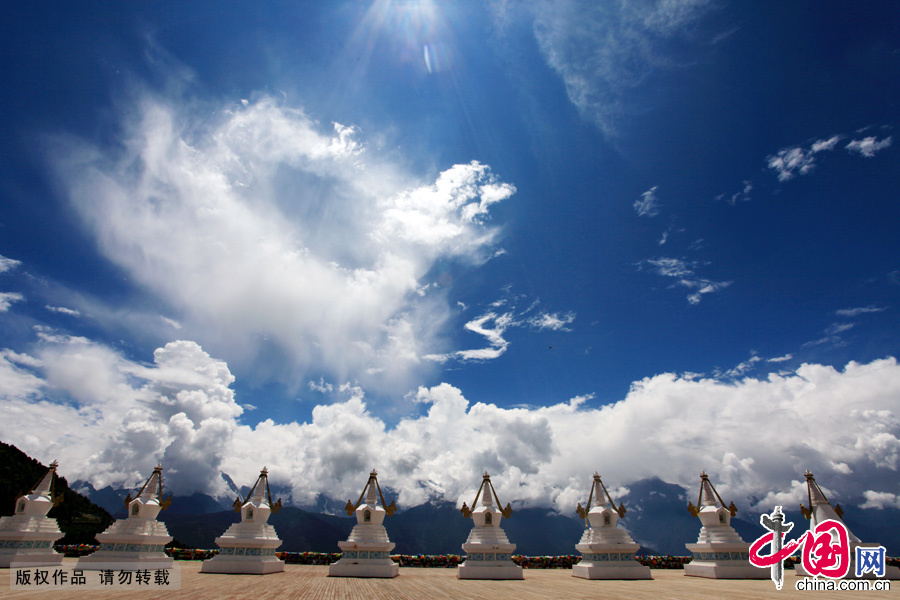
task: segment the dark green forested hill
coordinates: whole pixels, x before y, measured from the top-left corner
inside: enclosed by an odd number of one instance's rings
[[[109,513],[80,494],[69,489],[66,479],[58,476],[55,486],[55,493],[63,496],[63,501],[57,506],[51,509],[48,516],[57,519],[60,529],[65,535],[57,544],[96,543],[94,536],[109,527],[114,520]],[[16,497],[29,492],[47,472],[48,467],[31,458],[15,446],[0,442],[0,516],[13,515]],[[61,465],[61,469],[65,470],[65,465]]]

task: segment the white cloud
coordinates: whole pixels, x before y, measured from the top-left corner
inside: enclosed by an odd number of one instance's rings
[[[316,391],[322,393],[331,393],[335,387],[331,383],[325,382],[324,378],[321,376],[318,382],[312,381],[308,381],[308,388],[312,391]]]
[[[543,330],[548,329],[554,331],[571,331],[568,327],[575,319],[575,313],[571,312],[565,314],[555,313],[549,313],[543,312],[529,319],[528,323],[533,327],[539,330]]]
[[[723,193],[716,197],[716,200],[725,200],[733,206],[740,202],[746,202],[751,200],[750,193],[753,188],[752,182],[748,180],[744,180],[742,183],[742,187],[741,191],[735,193],[728,197],[726,197]]]
[[[182,324],[177,321],[160,315],[160,319],[166,324],[174,329],[178,330],[182,329]]]
[[[854,323],[834,323],[826,329],[826,333],[833,336],[842,333],[851,329],[854,327]]]
[[[815,166],[814,154],[804,150],[800,147],[781,149],[777,154],[767,157],[767,161],[768,167],[777,173],[779,181],[786,181],[792,179],[796,174],[805,175],[811,172]]]
[[[440,354],[429,354],[422,357],[427,360],[439,363],[444,363],[452,359],[463,361],[481,361],[497,359],[508,350],[509,343],[505,336],[507,330],[514,327],[528,327],[537,331],[556,331],[571,332],[570,326],[577,316],[572,310],[566,313],[541,311],[531,314],[540,305],[540,300],[533,300],[527,308],[520,312],[516,307],[517,301],[526,300],[525,295],[513,296],[508,287],[504,289],[504,296],[488,305],[492,309],[464,324],[464,328],[485,338],[489,345],[483,348],[463,350]],[[504,312],[497,311],[502,307],[507,307]]]
[[[80,316],[81,312],[77,310],[64,307],[60,307],[48,305],[45,305],[45,309],[54,312],[68,315],[73,316]]]
[[[835,135],[827,139],[822,139],[815,142],[811,145],[810,150],[813,153],[817,153],[823,151],[832,151],[836,145],[843,137],[842,135]]]
[[[562,78],[569,99],[586,119],[591,119],[606,135],[615,135],[623,118],[636,113],[629,99],[632,92],[643,84],[652,73],[679,67],[669,42],[685,42],[695,31],[695,26],[712,4],[707,0],[669,0],[662,2],[625,1],[614,3],[574,0],[540,0],[528,5],[516,5],[517,14],[534,14],[533,30],[541,52],[549,66]],[[508,16],[510,11],[499,11]]]
[[[864,509],[900,508],[900,496],[893,493],[885,492],[878,492],[870,490],[865,490],[864,495],[866,501],[859,506]]]
[[[860,140],[852,140],[845,148],[850,152],[856,152],[865,157],[873,157],[878,152],[888,147],[892,144],[892,137],[890,136],[879,141],[873,135]]]
[[[662,257],[657,259],[649,259],[642,261],[652,266],[659,275],[669,277],[681,277],[693,275],[696,267],[698,263],[669,257]]]
[[[491,403],[470,403],[459,389],[447,384],[419,388],[413,400],[427,406],[427,414],[403,418],[392,429],[369,411],[362,389],[349,383],[339,387],[344,399],[314,408],[310,422],[240,424],[241,407],[234,402],[230,370],[191,342],[174,342],[156,351],[152,367],[130,362],[108,348],[74,339],[41,343],[35,356],[0,353],[0,393],[5,419],[0,420],[0,438],[45,461],[59,458],[66,477],[88,479],[96,485],[135,483],[161,458],[169,486],[177,493],[220,491],[220,469],[239,481],[251,481],[262,464],[268,465],[273,482],[291,484],[295,501],[312,503],[319,492],[340,499],[354,494],[370,468],[377,467],[384,483],[399,491],[398,505],[412,506],[438,494],[452,501],[469,501],[484,469],[491,471],[500,496],[510,502],[571,511],[570,497],[584,492],[585,478],[598,467],[597,457],[617,456],[601,465],[609,485],[623,485],[653,475],[694,488],[701,468],[714,476],[719,492],[743,507],[757,503],[761,510],[805,494],[799,474],[810,468],[835,500],[879,487],[885,474],[900,470],[900,366],[892,357],[867,364],[849,363],[843,370],[807,363],[788,373],[726,380],[659,374],[633,383],[626,397],[612,405],[586,409],[587,394],[541,408],[501,408]],[[81,372],[89,367],[107,383],[100,396]],[[869,507],[897,501],[883,494],[867,496]]]
[[[0,420],[0,437],[44,461],[59,457],[69,477],[91,480],[98,488],[107,485],[135,485],[160,459],[166,467],[167,486],[178,494],[200,490],[214,493],[223,492],[219,466],[230,446],[230,438],[243,409],[235,403],[230,386],[234,380],[225,363],[210,358],[195,342],[174,341],[155,351],[153,367],[131,362],[110,348],[77,337],[47,336],[38,347],[36,358],[4,351],[0,356],[0,397],[4,414],[12,418]],[[16,366],[15,362],[29,367],[29,372]]]
[[[870,305],[865,307],[857,307],[837,310],[836,315],[844,317],[855,317],[862,314],[882,312],[886,310],[886,307],[878,307],[874,305]]]
[[[14,292],[0,292],[0,312],[7,312],[13,302],[20,302],[24,301],[24,297],[22,294]]]
[[[698,304],[702,299],[703,295],[719,291],[729,286],[732,282],[718,282],[696,276],[695,270],[700,266],[698,262],[668,257],[661,257],[656,259],[646,259],[636,264],[640,270],[648,267],[657,274],[664,277],[676,278],[679,280],[674,284],[693,290],[687,297],[690,304]]]
[[[513,314],[508,312],[500,314],[493,312],[488,312],[464,324],[465,329],[485,337],[490,346],[485,348],[456,351],[451,353],[438,355],[425,355],[426,359],[442,363],[452,358],[464,361],[481,361],[495,359],[505,353],[509,343],[503,336],[509,327],[517,324],[514,320]]]
[[[778,357],[767,359],[767,362],[774,363],[785,362],[790,360],[794,357],[791,353]]]
[[[811,172],[816,167],[815,155],[821,152],[833,150],[838,142],[846,137],[839,134],[826,139],[821,139],[814,142],[806,149],[800,146],[785,148],[766,158],[768,167],[777,173],[779,181],[787,181],[798,175],[805,175]],[[875,153],[890,146],[893,138],[889,137],[879,141],[874,137],[867,137],[860,140],[852,140],[845,148],[851,153],[856,152],[866,157],[873,157]]]
[[[0,397],[9,399],[20,400],[39,395],[46,383],[24,367],[33,368],[42,366],[41,360],[26,354],[20,354],[4,348],[0,353]]]
[[[634,202],[633,206],[639,217],[640,216],[653,217],[659,215],[659,202],[656,193],[658,186],[653,186],[652,188],[642,193],[640,198]]]
[[[716,372],[716,379],[737,379],[744,376],[752,370],[756,368],[756,364],[764,359],[757,355],[753,355],[748,359],[740,363],[734,367],[723,372]]]
[[[268,98],[232,106],[213,117],[201,118],[187,106],[144,94],[133,113],[123,117],[121,150],[104,150],[80,141],[57,140],[54,161],[71,201],[106,256],[163,303],[159,311],[177,316],[177,322],[217,353],[244,368],[251,368],[262,350],[278,349],[284,364],[267,364],[267,374],[300,384],[308,373],[323,373],[340,380],[357,373],[370,389],[395,392],[408,388],[429,365],[418,358],[441,344],[449,309],[447,299],[423,281],[437,259],[457,259],[465,265],[478,265],[494,256],[500,228],[488,224],[491,207],[513,195],[516,188],[497,179],[488,166],[475,162],[451,166],[427,183],[363,146],[356,128],[335,123],[327,132],[306,115]]]
[[[20,261],[4,257],[0,254],[0,273],[3,273],[13,269],[22,263]]]

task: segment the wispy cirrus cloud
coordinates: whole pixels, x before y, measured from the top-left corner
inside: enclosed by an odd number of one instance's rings
[[[12,304],[16,302],[22,302],[26,299],[21,293],[15,292],[0,292],[0,312],[8,312]],[[21,265],[21,261],[5,257],[0,254],[0,274],[11,270]]]
[[[836,311],[836,315],[844,317],[855,317],[862,314],[877,313],[885,311],[887,307],[880,307],[873,305],[869,305],[865,307],[859,307],[840,309]]]
[[[13,303],[18,302],[23,302],[25,299],[22,294],[15,292],[0,292],[0,312],[7,312]]]
[[[80,316],[81,312],[78,310],[65,307],[53,306],[49,305],[45,305],[45,309],[49,311],[61,314],[65,314],[71,316]]]
[[[587,0],[539,0],[532,2],[510,4],[502,13],[507,16],[512,11],[525,12],[534,16],[533,31],[545,61],[561,76],[569,99],[586,119],[592,120],[607,136],[615,136],[623,119],[636,113],[628,100],[630,94],[656,72],[678,68],[691,60],[674,58],[697,33],[697,23],[710,9],[713,3],[708,0],[669,0],[662,2],[647,2],[628,0],[612,3]]]
[[[634,201],[633,207],[638,215],[638,216],[653,217],[658,215],[660,204],[656,192],[659,186],[654,186],[641,194],[640,198]]]
[[[892,137],[890,136],[879,141],[875,136],[870,136],[865,138],[857,140],[852,140],[846,147],[847,151],[852,153],[854,152],[869,158],[874,157],[876,153],[892,145]]]
[[[787,362],[793,358],[792,354],[789,353],[782,356],[767,359],[767,362],[774,363]]]
[[[730,196],[723,194],[716,196],[715,200],[724,200],[733,206],[740,202],[747,202],[751,200],[750,194],[753,188],[752,182],[749,180],[744,180],[742,183],[742,189]]]
[[[855,327],[855,323],[843,322],[835,322],[828,326],[824,331],[824,336],[814,340],[808,341],[802,344],[803,347],[810,347],[823,346],[833,348],[845,347],[847,343],[841,335]]]
[[[567,326],[575,320],[575,313],[569,312],[564,314],[558,313],[548,313],[544,312],[528,319],[528,323],[536,329],[541,330],[564,331],[571,331]]]
[[[647,270],[664,277],[676,279],[675,285],[685,287],[692,291],[687,297],[690,304],[698,304],[704,295],[719,291],[731,285],[731,281],[715,281],[697,276],[696,271],[704,263],[669,257],[662,257],[654,259],[646,259],[637,263],[638,270]]]
[[[517,300],[522,300],[524,296],[512,297],[507,289],[507,295],[489,304],[491,310],[465,323],[464,328],[473,333],[483,336],[488,343],[487,347],[463,350],[440,354],[429,354],[422,358],[441,364],[452,359],[464,362],[479,362],[498,358],[505,353],[510,343],[504,335],[509,328],[523,327],[538,331],[557,331],[568,332],[572,330],[568,327],[575,321],[576,314],[571,311],[564,313],[538,310],[539,300],[533,300],[525,310],[519,311],[515,305]],[[501,308],[507,309],[502,312],[495,310]]]
[[[21,264],[21,261],[13,259],[8,258],[0,255],[0,273],[4,273],[13,269]]]

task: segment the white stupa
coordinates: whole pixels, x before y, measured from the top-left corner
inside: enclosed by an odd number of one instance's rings
[[[373,469],[355,506],[349,500],[345,508],[348,514],[356,516],[357,522],[347,540],[338,543],[342,553],[341,559],[329,566],[329,576],[348,577],[384,578],[396,577],[399,573],[399,566],[390,557],[390,552],[396,545],[390,541],[383,523],[385,517],[393,514],[396,509],[395,502],[386,505],[377,480],[377,472]],[[382,507],[378,504],[379,497]]]
[[[733,502],[727,507],[711,483],[706,473],[702,471],[700,492],[697,507],[689,503],[689,511],[701,520],[702,525],[697,543],[685,545],[693,555],[693,560],[685,566],[685,575],[719,579],[767,579],[771,576],[768,570],[756,568],[749,561],[749,551],[750,543],[744,542],[737,532],[730,526],[730,519],[738,512]]]
[[[595,471],[586,509],[578,505],[577,512],[585,521],[587,527],[576,548],[582,555],[582,560],[573,567],[573,576],[588,579],[651,579],[650,568],[635,561],[635,554],[640,548],[639,544],[635,543],[625,529],[617,527],[618,520],[627,513],[621,502],[618,508],[606,489],[599,474]],[[596,502],[592,508],[592,501]]]
[[[48,471],[27,495],[23,495],[16,499],[14,515],[0,518],[0,568],[13,568],[37,566],[57,566],[62,563],[63,555],[55,552],[52,544],[63,536],[55,519],[46,516],[50,509],[61,501],[62,497],[53,497],[53,483],[58,464],[55,460],[49,467]]]
[[[501,518],[509,518],[513,511],[509,504],[502,510],[497,508],[500,503],[487,472],[485,472],[471,511],[464,502],[461,511],[466,518],[472,517],[474,524],[466,542],[462,547],[466,554],[466,559],[458,568],[458,579],[492,579],[497,580],[524,579],[522,567],[515,564],[511,558],[516,545],[511,543],[500,526]],[[482,504],[478,505],[479,496],[481,496]]]
[[[805,474],[808,490],[809,508],[801,504],[801,512],[804,518],[810,519],[810,530],[814,530],[817,525],[825,520],[834,520],[842,522],[843,511],[839,504],[833,507],[815,480],[813,474],[807,470]],[[855,578],[855,556],[857,547],[870,548],[876,548],[881,545],[877,543],[864,543],[847,528],[847,532],[850,549],[850,569],[847,574],[846,578]],[[900,580],[900,568],[886,565],[883,579]],[[803,567],[802,562],[798,561],[794,567],[798,576],[806,576],[807,572]],[[867,573],[862,576],[869,579],[874,577],[873,573]]]
[[[96,536],[101,546],[93,554],[79,558],[75,569],[96,570],[108,570],[167,569],[173,567],[173,560],[164,553],[164,546],[173,539],[168,533],[165,524],[156,520],[160,510],[166,509],[171,503],[171,498],[162,500],[162,466],[158,465],[133,500],[129,494],[125,501],[128,512],[128,518],[115,521],[106,531]]]
[[[243,502],[239,496],[235,501],[234,507],[241,515],[241,522],[232,524],[223,535],[214,540],[221,550],[216,556],[203,562],[200,573],[265,574],[283,572],[285,567],[284,562],[275,555],[276,549],[282,544],[273,526],[267,523],[270,515],[278,512],[282,506],[280,499],[273,504],[267,478],[268,470],[263,468],[254,486]]]

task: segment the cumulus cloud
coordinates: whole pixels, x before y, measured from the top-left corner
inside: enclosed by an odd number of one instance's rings
[[[500,229],[490,223],[490,208],[513,195],[516,188],[495,176],[488,165],[475,162],[450,166],[428,183],[366,148],[356,127],[335,123],[327,129],[300,111],[266,97],[229,107],[202,118],[178,102],[140,93],[136,108],[123,118],[124,136],[119,150],[100,149],[80,140],[57,139],[53,159],[69,197],[104,254],[159,300],[164,312],[178,317],[165,322],[182,325],[206,345],[248,368],[262,351],[276,346],[284,364],[266,364],[268,376],[291,378],[301,386],[306,371],[325,373],[339,381],[357,373],[369,387],[392,386],[395,392],[409,385],[426,365],[419,358],[440,340],[449,310],[446,299],[424,279],[437,259],[457,260],[464,265],[478,265],[495,256]]]
[[[67,477],[90,479],[95,485],[137,483],[160,458],[165,463],[168,484],[176,493],[220,492],[219,470],[239,481],[252,481],[262,464],[268,465],[273,482],[291,486],[294,503],[312,504],[320,493],[340,500],[358,491],[362,479],[373,466],[400,496],[398,503],[408,507],[438,496],[453,501],[470,500],[484,470],[492,472],[499,494],[517,504],[571,510],[569,499],[583,490],[584,478],[600,467],[610,485],[625,485],[650,475],[693,488],[701,468],[714,475],[718,490],[742,506],[770,510],[772,504],[805,497],[800,474],[810,468],[835,500],[875,488],[900,467],[900,366],[893,357],[865,364],[850,363],[842,370],[812,363],[764,379],[741,376],[727,378],[681,377],[667,372],[637,381],[621,401],[597,408],[587,407],[590,394],[538,408],[501,408],[490,402],[469,403],[461,390],[445,383],[417,389],[412,400],[428,408],[424,414],[408,416],[391,428],[369,410],[361,387],[341,385],[339,401],[314,407],[309,422],[242,424],[231,386],[233,379],[226,364],[207,355],[194,342],[173,342],[155,352],[153,365],[136,364],[106,347],[61,335],[59,341],[41,343],[32,356],[0,352],[0,387],[7,419],[0,420],[0,437],[44,461],[59,457]],[[868,507],[887,505],[895,500],[880,492],[867,495]],[[85,369],[104,380],[107,391],[99,396]],[[598,464],[603,456],[617,459]]]
[[[70,477],[91,480],[98,488],[106,485],[131,486],[147,476],[158,460],[164,462],[168,487],[179,494],[200,490],[212,493],[223,492],[219,464],[230,446],[230,436],[243,409],[235,403],[231,385],[234,379],[224,362],[212,359],[195,342],[177,341],[155,350],[153,366],[130,362],[113,349],[79,337],[46,334],[33,356],[4,351],[0,356],[0,396],[7,419],[0,420],[0,438],[43,460],[60,459]]]
[[[639,216],[653,217],[659,214],[659,202],[656,193],[658,186],[654,186],[641,194],[641,197],[634,202],[633,207]]]
[[[22,294],[14,292],[0,292],[0,312],[8,312],[9,309],[13,302],[20,302],[24,301],[24,297]]]
[[[900,508],[900,496],[889,492],[878,492],[870,490],[864,491],[865,502],[859,506],[864,509]]]
[[[697,276],[695,271],[701,264],[697,262],[669,257],[661,257],[656,259],[645,259],[637,264],[639,270],[647,269],[661,276],[677,279],[676,285],[688,288],[691,292],[687,297],[690,304],[698,304],[702,299],[703,295],[719,291],[729,286],[733,282],[727,281],[714,281]]]
[[[879,141],[873,135],[859,140],[853,140],[847,144],[846,149],[851,153],[855,152],[865,157],[873,157],[878,152],[888,147],[892,144],[892,137],[890,136]]]
[[[573,0],[540,0],[527,5],[515,4],[512,10],[534,16],[533,31],[541,52],[549,66],[562,78],[568,97],[584,117],[594,122],[605,134],[615,136],[623,118],[636,112],[633,103],[629,102],[630,94],[655,73],[679,67],[675,48],[682,50],[695,32],[696,23],[710,8],[709,0],[679,0],[660,2],[625,1],[613,3]],[[505,18],[508,11],[501,11]]]

